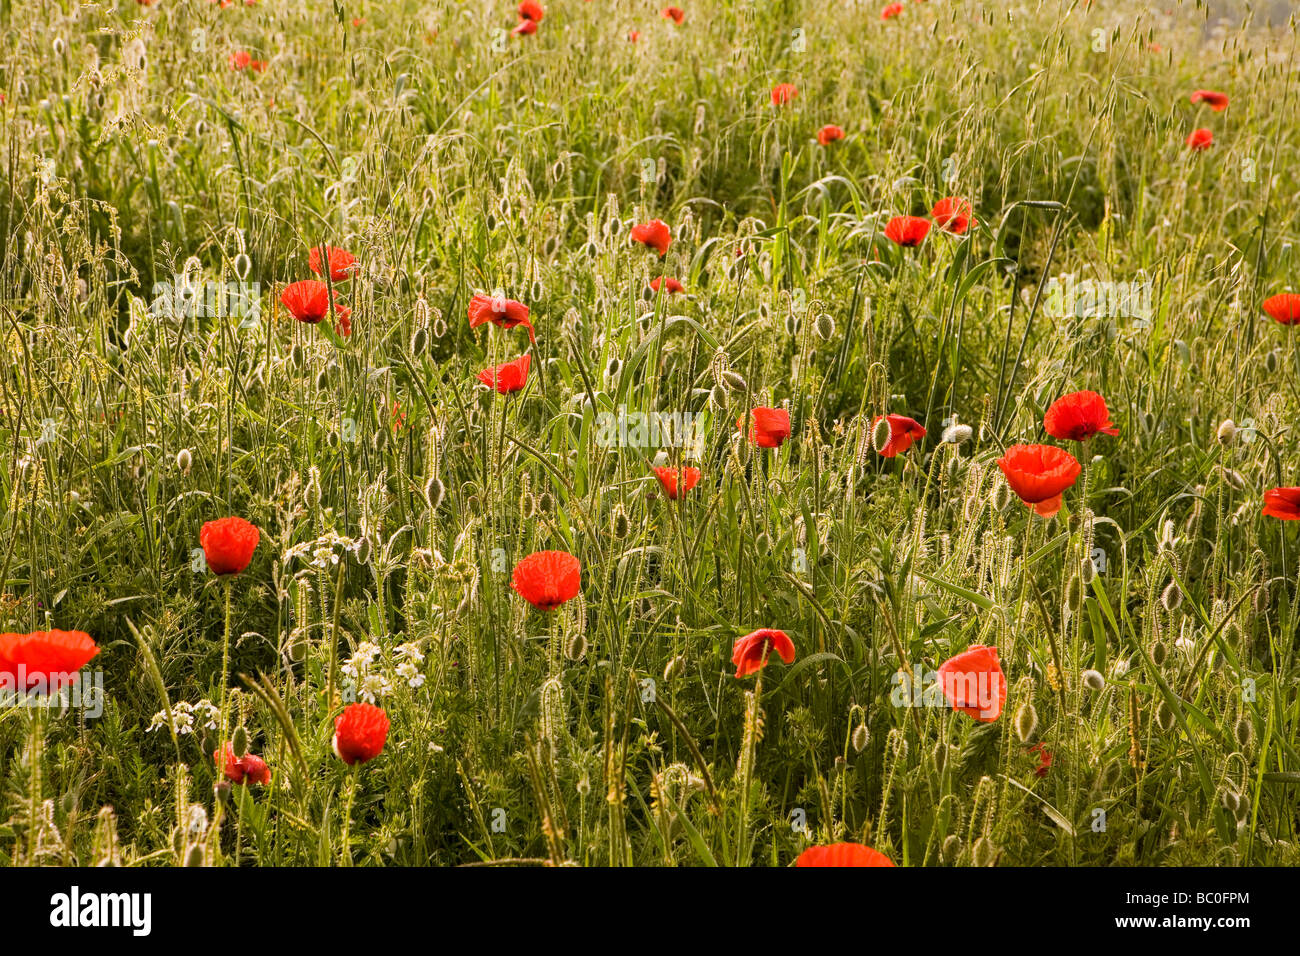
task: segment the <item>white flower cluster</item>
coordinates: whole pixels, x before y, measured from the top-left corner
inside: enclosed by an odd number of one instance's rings
[[[175,725],[177,735],[186,735],[194,732],[196,727],[207,730],[216,730],[220,714],[219,708],[205,698],[196,703],[180,702],[171,707],[171,720]],[[155,714],[147,730],[154,731],[168,726],[168,711],[164,709]]]
[[[384,654],[380,646],[372,642],[361,642],[353,654],[340,668],[358,698],[372,704],[392,691],[394,678],[403,681],[414,690],[424,685],[425,678],[419,667],[425,657],[415,643],[405,643],[393,649],[392,655],[397,664],[391,675],[383,670]]]
[[[360,549],[361,541],[340,535],[331,531],[312,541],[303,542],[293,546],[283,554],[284,565],[288,566],[294,559],[300,558],[308,561],[311,566],[322,569],[338,564],[342,554],[348,552],[355,553]]]

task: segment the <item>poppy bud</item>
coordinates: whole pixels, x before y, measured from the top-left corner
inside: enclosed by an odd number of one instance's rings
[[[329,366],[319,372],[315,380],[317,389],[321,391],[328,390],[330,379],[330,373]]]
[[[836,329],[834,318],[828,313],[821,313],[817,318],[815,328],[816,333],[822,340],[829,340],[834,336]]]
[[[1091,584],[1096,575],[1096,568],[1091,557],[1084,557],[1080,563],[1079,574],[1079,578],[1082,584],[1086,586]]]
[[[549,492],[543,492],[537,499],[537,509],[540,514],[545,515],[549,515],[553,513],[555,508],[555,501],[553,495]]]
[[[973,436],[973,430],[970,425],[958,424],[953,424],[942,432],[941,439],[942,443],[961,444],[970,440]]]
[[[575,633],[566,646],[565,651],[566,657],[572,661],[579,661],[584,657],[588,649],[588,644],[585,635],[581,633]]]
[[[190,847],[185,857],[184,864],[185,867],[202,867],[204,863],[204,855],[203,846],[196,844]]]
[[[1035,734],[1038,724],[1038,715],[1032,703],[1027,701],[1017,710],[1014,719],[1015,728],[1017,735],[1022,742],[1028,742]]]
[[[183,862],[186,849],[186,834],[183,828],[176,826],[172,832],[172,849],[178,860]]]
[[[440,315],[434,318],[432,325],[432,329],[433,335],[437,338],[441,338],[447,333],[447,325],[444,319]]]
[[[214,794],[216,798],[223,806],[228,804],[231,790],[231,783],[227,780],[223,779],[214,786]]]
[[[1081,677],[1082,682],[1085,687],[1094,691],[1101,691],[1105,686],[1105,679],[1101,673],[1092,669],[1088,669],[1082,672]]]
[[[432,510],[437,510],[441,503],[445,494],[445,486],[437,476],[433,476],[426,483],[423,490],[423,496],[428,506]]]
[[[1233,443],[1236,437],[1237,431],[1235,423],[1230,419],[1225,419],[1218,427],[1216,433],[1216,437],[1220,444],[1229,445]]]
[[[1175,724],[1175,714],[1166,701],[1161,700],[1156,707],[1155,716],[1155,721],[1160,730],[1167,733],[1172,730]]]
[[[1247,717],[1243,717],[1238,720],[1234,726],[1234,736],[1238,744],[1243,751],[1248,751],[1253,741],[1254,731],[1252,722]]]
[[[1161,599],[1162,606],[1168,611],[1173,612],[1181,605],[1183,596],[1181,590],[1172,579],[1162,592]]]
[[[368,565],[371,554],[371,542],[369,536],[360,538],[357,548],[356,553],[357,560],[360,565]]]
[[[887,446],[891,438],[892,428],[887,416],[881,416],[875,423],[872,433],[872,445],[874,450],[879,454]]]
[[[1268,608],[1270,595],[1267,583],[1260,585],[1256,591],[1252,602],[1255,613],[1262,614]]]
[[[232,740],[232,750],[236,759],[243,758],[248,751],[248,738],[246,729],[242,726],[235,728]]]
[[[944,839],[941,852],[944,862],[951,864],[955,862],[961,850],[961,841],[959,835],[952,834]]]
[[[177,455],[176,460],[177,466],[182,475],[188,475],[192,466],[192,453],[187,449],[182,449]]]
[[[291,347],[289,358],[291,363],[296,367],[301,368],[304,363],[304,351],[300,344],[296,343]]]
[[[1265,366],[1267,371],[1271,374],[1275,374],[1279,367],[1280,361],[1279,354],[1279,350],[1275,349],[1266,354],[1265,359]]]
[[[1153,663],[1158,666],[1163,663],[1167,656],[1167,648],[1163,642],[1158,641],[1151,647],[1151,655]]]
[[[304,493],[304,501],[309,511],[316,511],[321,506],[322,494],[319,469],[313,465],[309,470],[307,486]]]
[[[621,503],[615,506],[612,523],[614,536],[619,539],[625,538],[630,533],[630,521]]]
[[[1237,815],[1241,802],[1239,795],[1234,791],[1230,789],[1224,789],[1221,794],[1221,801],[1224,807],[1235,816]]]
[[[428,345],[428,332],[425,327],[421,326],[415,329],[410,344],[410,352],[415,356],[420,356],[424,354]]]
[[[722,373],[721,378],[724,385],[729,389],[735,392],[746,392],[748,387],[745,379],[735,372],[729,370]]]
[[[715,385],[710,391],[710,401],[717,409],[725,409],[727,401],[726,391],[722,385]]]
[[[685,655],[678,655],[670,659],[665,668],[663,674],[663,678],[666,682],[672,680],[684,672],[686,663]]]
[[[995,511],[1003,511],[1012,503],[1013,493],[1007,482],[1003,480],[1000,480],[995,482],[991,499],[991,504]]]
[[[974,865],[978,867],[991,867],[997,855],[997,848],[989,838],[981,836],[976,842],[973,848],[972,855]]]
[[[869,742],[869,731],[866,723],[859,723],[852,732],[851,741],[854,750],[859,753],[863,751]]]

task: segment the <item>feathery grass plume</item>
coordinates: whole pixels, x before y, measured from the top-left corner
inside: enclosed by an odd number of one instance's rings
[[[1027,743],[1033,738],[1037,730],[1039,717],[1032,702],[1026,701],[1017,710],[1014,716],[1015,731],[1021,742]]]

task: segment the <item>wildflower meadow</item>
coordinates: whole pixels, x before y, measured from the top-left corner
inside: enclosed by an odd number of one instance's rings
[[[1300,865],[1300,61],[1291,5],[1085,0],[540,0],[0,0],[0,851],[0,864],[31,867],[1251,867]],[[50,918],[77,918],[76,886]]]

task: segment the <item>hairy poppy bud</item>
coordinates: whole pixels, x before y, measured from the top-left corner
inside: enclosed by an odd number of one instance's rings
[[[187,449],[182,449],[177,455],[176,460],[177,466],[182,475],[188,475],[192,466],[192,453]]]
[[[1245,751],[1249,749],[1253,741],[1254,733],[1253,723],[1247,717],[1243,717],[1238,720],[1234,726],[1234,736],[1239,746]]]
[[[1160,730],[1167,733],[1173,729],[1176,721],[1174,713],[1166,701],[1161,700],[1156,707],[1155,716],[1155,721]]]
[[[1168,611],[1173,612],[1181,605],[1183,596],[1182,592],[1175,581],[1171,580],[1162,592],[1161,599],[1162,606]]]
[[[854,750],[859,753],[863,751],[869,742],[869,731],[866,723],[859,723],[852,732],[851,741]]]
[[[1153,663],[1158,666],[1162,664],[1167,656],[1167,649],[1164,643],[1158,641],[1151,647],[1151,655]]]
[[[1237,428],[1235,423],[1230,419],[1225,419],[1218,427],[1216,433],[1216,437],[1220,444],[1229,445],[1233,443],[1237,435]]]
[[[835,335],[836,325],[834,319],[829,313],[821,313],[817,318],[815,326],[815,330],[818,336],[824,340],[829,340]]]
[[[630,521],[621,503],[615,506],[612,522],[614,536],[619,539],[625,538],[630,533]]]
[[[1016,711],[1014,722],[1017,735],[1022,742],[1028,742],[1035,734],[1038,724],[1038,715],[1032,703],[1027,701]]]
[[[204,863],[204,854],[203,847],[198,844],[191,846],[185,856],[184,863],[184,867],[202,867]]]
[[[721,378],[724,385],[729,389],[736,392],[743,392],[747,390],[747,384],[744,378],[735,372],[729,370],[722,373]]]
[[[315,466],[310,466],[308,474],[308,480],[304,495],[304,501],[309,511],[316,511],[321,506],[322,495],[321,482],[319,469]]]
[[[1092,669],[1088,669],[1082,672],[1081,677],[1082,682],[1085,687],[1094,691],[1101,691],[1105,686],[1105,679],[1101,673]]]
[[[445,494],[445,487],[442,481],[436,476],[429,479],[426,483],[423,490],[423,496],[428,506],[431,510],[435,510],[440,506]]]
[[[585,635],[581,633],[575,633],[567,644],[565,650],[566,657],[572,661],[579,661],[586,655],[588,648],[588,644]]]
[[[418,326],[412,335],[410,346],[410,352],[415,356],[420,356],[424,354],[428,345],[428,330],[423,326]]]
[[[232,739],[232,749],[236,759],[243,758],[248,751],[248,737],[246,729],[241,725],[235,729]]]

